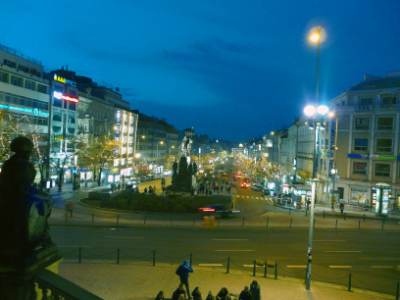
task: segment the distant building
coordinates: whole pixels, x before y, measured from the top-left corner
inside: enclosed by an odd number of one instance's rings
[[[103,174],[103,180],[110,183],[117,182],[130,178],[134,175],[134,163],[136,148],[136,140],[138,117],[138,113],[130,108],[129,103],[123,99],[119,91],[99,85],[90,78],[83,76],[79,76],[75,72],[67,70],[59,70],[55,71],[58,75],[75,82],[79,99],[79,104],[77,108],[77,136],[82,139],[88,141],[92,138],[103,136],[108,136],[118,142],[118,148],[112,166],[108,166],[107,170]],[[82,169],[80,173],[81,179],[89,180],[93,178],[92,170]]]
[[[148,116],[141,113],[139,114],[138,129],[138,135],[137,148],[142,160],[150,163],[162,165],[164,162],[166,157],[170,155],[177,155],[179,152],[180,139],[179,141],[179,131],[174,127],[165,121],[157,118]]]
[[[49,108],[49,82],[43,68],[42,64],[35,60],[26,57],[14,50],[0,44],[0,112],[7,123],[15,127],[14,135],[27,135],[32,138],[42,160],[42,164],[47,151],[47,141]],[[1,128],[1,134],[4,134],[4,128]],[[9,145],[0,145],[0,147],[9,147]]]

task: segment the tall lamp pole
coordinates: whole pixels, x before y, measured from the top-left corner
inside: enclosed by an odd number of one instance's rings
[[[319,130],[320,122],[317,121],[327,116],[329,112],[329,108],[325,105],[313,106],[315,105],[307,105],[304,109],[304,113],[306,117],[312,119],[313,123],[314,137],[313,162],[312,172],[311,193],[311,201],[309,209],[310,210],[307,252],[307,262],[305,284],[308,291],[311,286],[312,258],[312,253],[314,229],[314,208],[316,196],[318,163],[319,157]],[[320,100],[320,50],[321,44],[325,41],[326,35],[324,28],[321,26],[317,26],[310,29],[307,37],[308,41],[312,46],[316,46],[316,79],[315,83],[316,93],[316,100],[317,104]]]

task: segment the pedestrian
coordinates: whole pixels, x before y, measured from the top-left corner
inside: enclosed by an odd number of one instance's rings
[[[340,204],[340,209],[342,215],[344,212],[344,204],[342,201]]]
[[[207,300],[215,300],[215,297],[213,296],[211,291],[209,291],[207,296],[206,299]]]
[[[251,298],[253,300],[260,300],[261,298],[260,287],[257,281],[255,280],[253,280],[250,286],[250,290]]]
[[[185,286],[186,291],[188,300],[189,299],[191,299],[189,285],[189,273],[191,273],[194,271],[193,270],[189,261],[188,260],[184,260],[181,265],[177,268],[176,273],[179,277],[181,286],[182,285]]]
[[[229,300],[231,299],[227,288],[226,287],[222,287],[224,288],[221,288],[216,297],[216,300]]]
[[[239,300],[252,300],[252,296],[249,290],[248,286],[245,286],[243,290],[241,292],[239,296]]]
[[[183,296],[184,298],[185,292],[183,288],[183,285],[181,284],[179,284],[178,288],[174,291],[172,295],[171,300],[180,300]]]
[[[157,295],[155,299],[156,300],[164,300],[165,299],[163,291],[160,291]]]
[[[146,186],[144,189],[144,193],[147,194],[148,192],[148,190]]]
[[[195,288],[192,292],[192,294],[193,300],[202,300],[202,296],[200,291],[199,288],[200,287],[195,287]]]

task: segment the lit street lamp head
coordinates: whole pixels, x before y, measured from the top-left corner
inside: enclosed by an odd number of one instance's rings
[[[309,118],[310,118],[314,116],[315,116],[315,115],[317,111],[315,106],[313,105],[309,105],[305,106],[303,111],[305,116]]]
[[[312,28],[311,29],[308,34],[307,37],[308,40],[311,45],[319,45],[323,43],[326,39],[326,33],[325,29],[321,26],[316,26]]]

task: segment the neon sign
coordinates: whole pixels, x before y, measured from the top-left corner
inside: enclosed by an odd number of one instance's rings
[[[63,93],[56,91],[53,92],[53,97],[57,99],[61,99],[72,102],[77,103],[79,102],[78,98],[71,97],[63,94]]]
[[[67,79],[56,74],[55,73],[53,79],[58,82],[65,84],[67,80],[65,80]]]
[[[48,113],[40,110],[36,108],[28,108],[20,107],[9,105],[0,104],[0,109],[3,109],[17,112],[26,113],[36,116],[43,117],[48,117]]]

